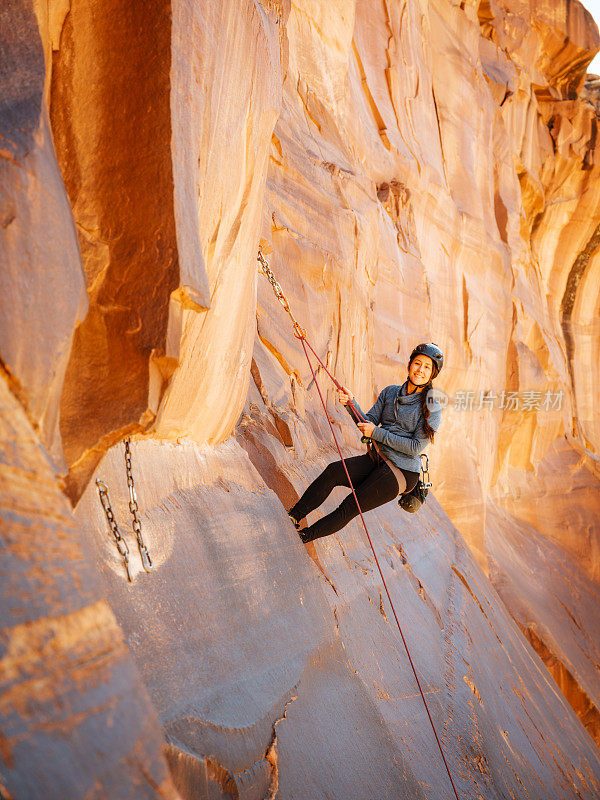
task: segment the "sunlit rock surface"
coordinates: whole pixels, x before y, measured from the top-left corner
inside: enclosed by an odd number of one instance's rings
[[[302,347],[254,259],[259,242],[318,354],[367,408],[385,385],[405,380],[408,355],[418,341],[435,341],[445,352],[445,367],[435,384],[450,397],[435,443],[428,448],[434,491],[418,515],[406,515],[394,502],[366,517],[461,798],[594,798],[600,791],[600,654],[598,521],[600,210],[597,78],[585,76],[600,39],[592,19],[579,2],[406,0],[163,2],[148,8],[123,0],[53,0],[44,4],[10,0],[1,12],[6,75],[0,97],[2,191],[0,353],[8,388],[6,418],[16,429],[6,466],[23,443],[50,454],[45,480],[72,499],[78,525],[69,527],[74,549],[57,555],[54,573],[70,575],[72,553],[84,552],[94,566],[81,597],[62,590],[60,612],[45,595],[38,599],[39,636],[56,637],[54,616],[104,607],[93,587],[99,576],[110,608],[115,685],[104,675],[79,684],[74,725],[91,725],[94,693],[143,682],[161,723],[142,691],[117,727],[135,756],[118,763],[124,797],[173,796],[160,752],[160,733],[175,788],[185,798],[447,798],[451,787],[360,524],[304,548],[284,512],[328,461],[337,457]],[[44,797],[82,796],[66,738],[28,772],[26,748],[16,760],[3,745],[1,777],[14,796],[38,797],[29,779],[50,772],[71,785],[51,784]],[[35,686],[17,678],[1,709],[0,728],[35,741],[33,730],[54,724],[56,711],[33,704]],[[131,527],[122,440],[130,432],[142,528],[156,567],[144,573]],[[131,551],[134,580],[129,584],[97,496],[96,477],[108,483],[116,517]],[[357,454],[360,441],[320,369],[317,373],[346,453]],[[60,649],[31,656],[44,681],[69,688],[70,671],[55,677]],[[87,775],[104,776],[106,758],[100,734],[98,749],[86,749]],[[27,609],[34,604],[26,580],[17,574],[8,593]],[[52,502],[31,483],[22,488],[43,514]],[[100,777],[85,797],[121,796]],[[119,644],[122,635],[137,666],[137,675]],[[10,510],[10,537],[22,536]],[[94,662],[92,644],[82,657],[83,667]],[[337,489],[324,512],[344,495]]]
[[[88,305],[72,214],[52,143],[45,87],[44,48],[36,16],[28,0],[7,0],[2,6],[2,51],[0,105],[0,355],[16,393],[61,472],[65,469],[58,426],[62,384],[69,357],[74,325],[84,320]]]
[[[0,381],[0,529],[2,536],[0,639],[0,793],[3,798],[151,798],[159,796],[177,799],[162,752],[162,743],[156,715],[123,640],[123,634],[103,595],[96,565],[91,559],[68,502],[56,485],[49,458],[38,441],[24,413],[2,377]]]
[[[313,477],[334,453],[307,429],[297,442],[304,459],[275,436],[265,410],[241,424],[237,438],[214,448],[184,440],[176,443],[148,438],[132,442],[132,460],[143,517],[143,538],[156,564],[156,573],[144,573],[131,533],[123,446],[113,446],[94,473],[112,487],[113,509],[133,550],[134,582],[128,585],[115,545],[106,535],[106,521],[92,482],[75,511],[101,569],[116,615],[161,718],[176,786],[185,796],[347,798],[444,798],[452,792],[404,649],[362,528],[355,520],[343,533],[305,548],[290,525],[279,498]],[[396,503],[369,517],[370,528],[433,716],[461,796],[548,798],[548,786],[556,796],[593,798],[600,790],[599,752],[552,679],[528,645],[446,514],[432,497],[426,514],[402,524]],[[262,447],[274,455],[279,473],[270,472]],[[267,469],[266,483],[252,462]]]

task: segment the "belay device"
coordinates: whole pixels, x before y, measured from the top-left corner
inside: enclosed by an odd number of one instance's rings
[[[428,458],[427,454],[423,453],[420,455],[421,461],[421,474],[415,486],[411,491],[401,495],[398,501],[399,506],[409,513],[414,513],[418,511],[424,503],[429,490],[432,486],[429,476],[429,471]],[[425,458],[425,466],[424,468],[422,458]]]

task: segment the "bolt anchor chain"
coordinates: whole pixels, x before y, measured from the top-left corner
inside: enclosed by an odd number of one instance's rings
[[[133,478],[130,443],[130,436],[125,441],[125,457],[128,491],[129,489],[129,509],[133,517],[132,525],[136,538],[143,567],[146,572],[151,572],[154,568],[152,558],[144,541],[141,529],[141,521],[139,517],[139,507]],[[107,485],[97,477],[96,482],[100,498],[111,533],[115,541],[117,549],[123,560],[129,582],[133,581],[130,564],[130,552],[127,543],[120,532],[113,512]]]
[[[292,312],[288,301],[281,286],[270,268],[262,253],[259,248],[257,258],[261,265],[261,269],[271,285],[274,291],[276,297],[290,317],[293,325],[294,335],[299,339],[306,339],[306,330],[302,328],[295,318]]]
[[[125,456],[127,479],[127,483],[129,490],[130,499],[129,504],[129,509],[133,517],[133,521],[132,526],[136,537],[143,567],[147,573],[153,571],[153,563],[149,552],[144,541],[141,530],[141,522],[138,515],[139,510],[132,471],[131,453],[130,446],[130,438],[125,439]]]
[[[106,517],[118,551],[123,559],[129,583],[133,580],[130,567],[129,547],[120,532],[115,518],[113,513],[107,486],[102,480],[96,478],[101,503],[105,512]]]

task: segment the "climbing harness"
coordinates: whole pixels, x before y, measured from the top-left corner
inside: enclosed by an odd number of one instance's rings
[[[139,507],[135,490],[132,468],[130,441],[130,436],[125,441],[125,458],[127,481],[130,499],[129,504],[129,509],[133,517],[132,526],[135,534],[144,571],[149,572],[153,570],[153,562],[143,539],[139,514]],[[101,479],[96,479],[101,503],[105,512],[109,526],[119,552],[123,559],[127,574],[128,581],[132,583],[132,577],[130,567],[129,547],[120,532],[112,508],[107,486]]]
[[[427,454],[421,453],[421,474],[415,486],[411,491],[401,495],[398,501],[398,505],[406,511],[413,514],[419,510],[426,500],[429,488],[433,485],[429,478],[429,464]],[[423,467],[423,457],[426,462],[425,467]]]
[[[290,317],[293,323],[294,335],[300,340],[332,434],[360,515],[361,520],[379,572],[388,599],[413,673],[446,770],[456,799],[460,800],[456,787],[439,738],[407,643],[405,638],[385,579],[372,541],[351,479],[330,417],[317,378],[315,370],[308,354],[308,348],[337,388],[342,391],[346,390],[329,371],[306,338],[306,332],[299,324],[294,317],[287,299],[283,291],[259,249],[257,258],[261,265],[261,269],[271,284],[277,298]],[[359,414],[356,408],[352,406],[353,413],[364,421],[369,421]]]

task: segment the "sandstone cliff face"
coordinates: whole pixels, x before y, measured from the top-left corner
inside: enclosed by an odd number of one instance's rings
[[[90,560],[80,528],[74,522],[70,506],[57,486],[50,461],[4,377],[0,383],[0,528],[2,535],[0,666],[0,794],[3,798],[132,797],[177,797],[161,752],[162,742],[157,718],[124,642],[122,632],[103,595],[96,567]]]
[[[2,633],[2,791],[20,797],[99,797],[443,798],[451,790],[360,524],[304,548],[284,512],[335,453],[304,353],[254,258],[260,241],[316,351],[368,408],[381,387],[405,380],[407,356],[418,341],[435,340],[447,359],[436,385],[450,396],[440,431],[429,449],[435,493],[417,516],[405,515],[394,502],[367,517],[461,797],[597,797],[600,788],[600,652],[598,525],[600,200],[597,88],[584,71],[600,44],[597,28],[581,4],[574,1],[283,1],[132,3],[124,0],[10,1],[1,12],[10,79],[2,89],[2,278],[0,340],[4,387],[5,575],[11,574]],[[145,538],[156,566],[143,572],[131,530],[121,439],[129,433]],[[99,502],[95,477],[107,482],[120,528],[130,544],[134,580],[128,583]],[[359,452],[358,437],[318,371],[347,453]],[[37,562],[40,531],[53,560],[47,572]],[[74,519],[58,489],[59,483],[75,505]],[[325,513],[344,495],[336,489]]]

